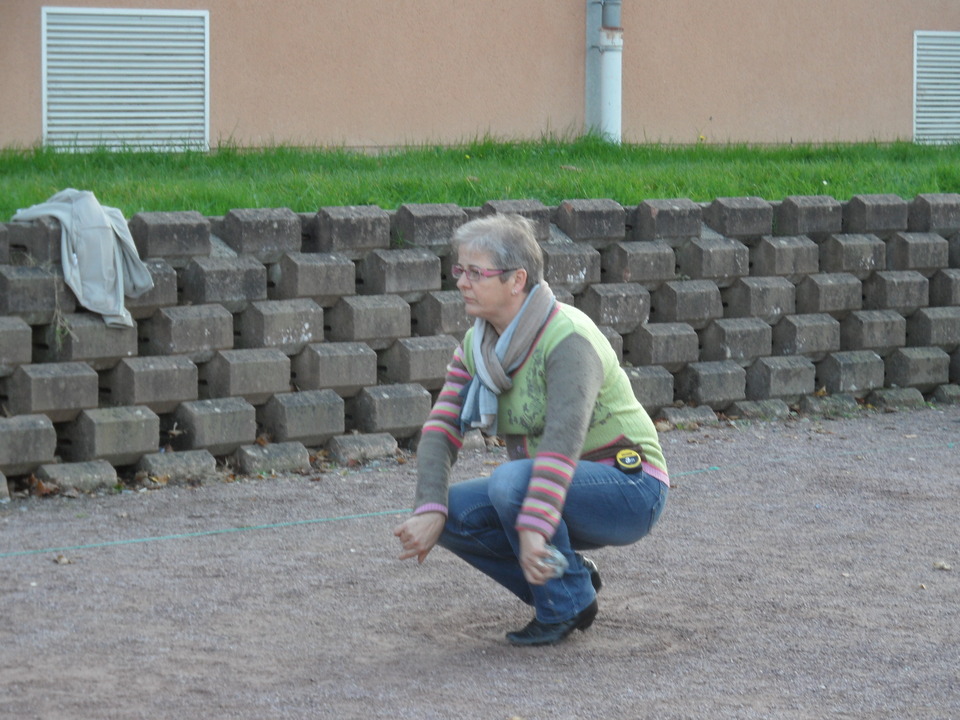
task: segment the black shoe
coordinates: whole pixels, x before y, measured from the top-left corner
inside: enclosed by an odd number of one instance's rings
[[[506,637],[511,644],[518,646],[532,646],[553,645],[563,640],[576,629],[584,631],[593,623],[598,611],[598,606],[596,598],[591,604],[572,619],[557,623],[543,623],[535,618],[522,630],[507,633]]]
[[[602,582],[597,563],[593,560],[577,553],[574,554],[580,559],[583,566],[589,571],[591,582],[595,592],[599,592],[602,586]]]

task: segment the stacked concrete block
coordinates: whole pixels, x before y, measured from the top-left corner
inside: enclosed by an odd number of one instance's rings
[[[674,249],[664,240],[615,243],[606,247],[601,253],[601,279],[606,283],[634,282],[642,285],[652,292],[657,289],[665,282],[676,279],[676,257]]]
[[[773,356],[775,357],[759,358],[746,371],[746,396],[748,400],[780,399],[789,404],[797,402],[802,396],[812,394],[815,390],[816,369],[812,361],[804,357],[792,356]]]
[[[123,359],[109,371],[100,373],[99,380],[100,407],[123,406],[143,406],[158,414],[172,413],[180,403],[198,400],[199,370],[189,358],[181,356],[148,356]]]
[[[459,206],[452,204],[403,204],[397,210],[392,219],[390,231],[392,240],[396,246],[403,248],[418,247],[431,249],[438,255],[446,255],[449,251],[449,241],[455,230],[467,221],[467,215]]]
[[[219,229],[221,239],[239,255],[252,257],[265,264],[276,262],[284,254],[290,252],[299,252],[302,247],[302,236],[301,221],[298,215],[288,208],[256,208],[254,209],[232,209],[225,215]]]
[[[286,300],[270,300],[253,302],[242,312],[234,316],[235,335],[234,346],[239,349],[248,348],[274,348],[288,355],[296,355],[309,344],[323,340],[324,324],[323,310],[314,300],[307,298]]]
[[[945,237],[960,232],[960,194],[952,193],[918,194],[909,204],[908,229],[912,232],[925,232],[936,233]]]
[[[599,252],[589,244],[567,243],[550,243],[542,246],[544,261],[544,278],[555,289],[564,289],[575,295],[584,291],[589,285],[600,282],[601,257]]]
[[[949,382],[951,356],[941,349],[934,347],[908,347],[898,349],[885,358],[885,384],[890,387],[905,388],[914,388],[923,393],[930,393],[938,386]]]
[[[93,460],[89,461],[48,464],[40,466],[35,474],[38,479],[55,485],[62,491],[73,491],[89,493],[110,488],[115,488],[119,482],[117,471],[107,460]]]
[[[419,301],[428,292],[441,290],[441,265],[439,257],[429,250],[422,248],[411,248],[395,250],[375,250],[368,253],[362,262],[358,288],[361,293],[367,295],[382,295],[393,294],[410,303]]]
[[[125,306],[134,320],[149,318],[160,308],[178,305],[178,277],[175,269],[164,259],[147,259],[144,263],[154,283],[153,287],[149,290],[135,298],[125,297]]]
[[[256,408],[243,398],[229,397],[183,402],[172,415],[172,424],[163,429],[173,450],[206,450],[216,457],[224,456],[234,452],[241,446],[251,444],[256,440]]]
[[[106,370],[116,365],[121,359],[136,356],[138,352],[138,336],[136,327],[115,327],[106,325],[100,315],[77,313],[58,317],[55,323],[33,327],[33,360],[38,363],[67,362],[85,362],[95,370]]]
[[[63,427],[59,435],[58,454],[67,461],[78,462],[104,460],[117,466],[133,465],[145,454],[156,452],[160,444],[160,419],[151,409],[138,407],[95,408],[82,411],[74,420]]]
[[[906,338],[908,346],[916,347],[921,346],[936,346],[949,353],[960,347],[960,305],[951,307],[931,307],[919,309],[907,319]]]
[[[920,308],[929,306],[929,280],[917,271],[908,270],[904,271],[877,271],[863,282],[862,301],[864,309],[890,309],[895,310],[905,316],[909,316]]]
[[[0,417],[0,471],[7,476],[14,476],[27,474],[40,465],[53,462],[56,454],[57,436],[52,420],[46,414],[28,414],[24,413],[11,417]]]
[[[446,369],[458,344],[456,339],[446,334],[428,337],[415,337],[399,339],[387,349],[378,353],[378,369],[381,380],[388,384],[402,384],[417,383],[429,390],[437,390],[442,387],[446,373]]]
[[[829,353],[839,351],[841,346],[841,330],[839,321],[824,312],[813,314],[798,314],[782,318],[773,329],[772,338],[773,351],[775,355],[802,355],[816,362]]]
[[[885,380],[885,365],[883,359],[873,351],[867,350],[833,352],[816,364],[816,387],[825,389],[830,395],[849,394],[859,398],[865,397],[872,391],[883,387]]]
[[[533,223],[535,235],[538,241],[543,242],[549,238],[553,211],[538,200],[527,199],[525,200],[496,200],[485,203],[480,211],[480,215],[501,214],[515,214],[528,219]]]
[[[686,323],[695,329],[705,328],[711,321],[723,317],[723,306],[721,293],[715,282],[708,280],[678,280],[667,282],[651,294],[650,319],[652,323]]]
[[[411,313],[409,304],[396,295],[345,296],[326,313],[325,326],[325,338],[335,342],[363,342],[375,350],[387,349],[396,339],[411,336]]]
[[[332,307],[340,298],[356,294],[356,266],[346,255],[339,253],[287,253],[268,267],[267,296],[273,300],[302,298],[311,299],[322,307]]]
[[[248,475],[274,475],[280,473],[307,473],[310,469],[310,455],[306,448],[300,442],[293,441],[265,444],[256,444],[239,447],[234,456],[241,473]]]
[[[699,339],[695,329],[687,323],[650,323],[639,326],[634,332],[624,336],[624,361],[636,366],[660,365],[671,372],[677,372],[689,363],[698,361],[699,353]]]
[[[650,295],[646,288],[636,283],[601,283],[588,286],[576,300],[576,306],[589,316],[598,325],[611,327],[615,332],[621,335],[632,332],[640,325],[649,319],[650,305]]]
[[[843,233],[871,233],[883,238],[899,231],[907,230],[908,224],[909,208],[905,200],[894,194],[878,194],[874,195],[856,195],[844,206],[843,221]]]
[[[193,480],[201,481],[215,474],[216,470],[216,459],[208,450],[189,450],[177,452],[169,451],[165,448],[159,452],[143,455],[136,467],[138,473],[144,473],[147,477],[168,482],[187,482]]]
[[[768,323],[758,318],[722,318],[713,321],[703,330],[698,331],[700,342],[700,361],[733,361],[744,367],[751,365],[757,358],[772,355],[772,328]]]
[[[886,244],[874,234],[831,234],[819,243],[819,257],[820,271],[827,273],[849,273],[861,280],[866,279],[872,273],[886,268]]]
[[[886,241],[887,249],[886,254],[888,270],[903,271],[915,271],[928,278],[941,268],[948,265],[949,247],[947,240],[935,233],[917,233],[899,232],[894,234]]]
[[[841,203],[829,196],[787,196],[775,210],[775,230],[778,236],[819,236],[842,232],[843,209]]]
[[[378,360],[376,352],[363,342],[328,342],[308,345],[303,351],[291,359],[291,373],[294,386],[301,391],[331,389],[343,398],[355,396],[363,387],[377,385]]]
[[[861,281],[849,273],[818,273],[805,277],[796,287],[796,312],[801,314],[828,313],[840,320],[851,312],[861,309],[863,304],[862,287]]]
[[[30,221],[22,222],[18,221],[7,224],[7,250],[8,260],[11,264],[27,266],[60,265],[62,256],[62,232],[60,222],[55,217],[41,217]]]
[[[0,222],[0,264],[9,264],[9,233],[5,224]],[[0,493],[2,493],[5,485],[5,481],[0,481]]]
[[[32,329],[24,320],[18,317],[0,317],[0,378],[10,376],[19,365],[29,364],[32,359]]]
[[[11,376],[2,381],[4,402],[7,411],[13,415],[45,414],[55,423],[71,421],[85,409],[96,408],[98,404],[98,374],[85,362],[63,362],[57,363],[19,365]]]
[[[677,398],[689,404],[704,405],[718,411],[724,410],[735,402],[745,399],[746,387],[746,371],[738,363],[731,361],[691,362],[676,375],[675,394]]]
[[[473,325],[474,320],[466,314],[465,305],[462,295],[458,290],[442,290],[427,292],[421,300],[411,305],[411,328],[414,336],[448,335],[461,339],[466,331]]]
[[[933,275],[929,282],[929,300],[931,305],[938,306],[955,306],[960,305],[960,268],[944,268]]]
[[[218,350],[232,349],[234,340],[233,315],[220,304],[201,305],[161,308],[149,320],[141,322],[138,327],[140,351],[140,356],[155,355],[183,355],[197,363],[208,362]]]
[[[200,399],[232,397],[241,397],[254,406],[265,404],[275,393],[290,392],[291,362],[289,357],[276,348],[219,350],[210,360],[199,367],[199,395]]]
[[[729,287],[736,280],[749,274],[750,252],[746,245],[737,240],[717,236],[695,238],[676,248],[677,271],[680,276],[696,280],[709,280],[721,288]]]
[[[717,198],[704,209],[704,220],[709,227],[724,236],[743,240],[748,242],[773,233],[774,208],[770,203],[756,196],[755,197]]]
[[[902,315],[894,310],[864,310],[851,313],[841,321],[840,328],[841,349],[850,351],[859,350],[870,350],[883,357],[887,356],[897,349],[906,345],[906,320]]]
[[[772,276],[774,277],[749,277],[741,278],[730,287],[720,292],[725,318],[743,318],[748,317],[759,318],[773,326],[782,317],[796,312],[796,286],[784,277]]]
[[[49,267],[0,265],[0,316],[18,316],[30,325],[50,324],[58,315],[74,313],[76,307],[76,298],[64,281],[62,270],[57,267]]]
[[[749,250],[749,274],[755,276],[782,276],[794,283],[801,281],[804,276],[818,273],[820,248],[808,236],[765,236]]]
[[[180,273],[178,283],[180,287],[181,302],[194,305],[218,303],[231,312],[241,312],[252,302],[267,299],[267,268],[255,258],[247,255],[235,257],[211,257],[194,259]]]
[[[335,253],[346,257],[351,260],[359,260],[372,250],[389,248],[390,244],[390,230],[391,218],[388,212],[374,205],[359,206],[323,207],[319,209],[302,245],[303,252]]]
[[[280,442],[297,441],[308,447],[321,447],[332,438],[343,433],[345,429],[345,404],[343,398],[331,389],[325,389],[276,394],[256,410],[257,422],[272,441]]]
[[[364,388],[353,398],[348,401],[346,413],[346,423],[348,427],[364,433],[388,433],[399,440],[410,438],[420,431],[431,409],[431,397],[429,392],[418,384],[406,384],[382,385]]]
[[[627,367],[625,371],[629,380],[634,394],[636,398],[649,414],[654,415],[660,410],[674,402],[674,375],[668,370],[662,366],[654,365],[643,367]]]
[[[564,201],[555,209],[554,222],[558,228],[576,243],[583,243],[596,248],[602,248],[610,244],[623,241],[626,233],[626,211],[618,202],[608,199],[573,199]]]
[[[139,212],[130,219],[128,226],[141,259],[145,261],[149,259],[162,259],[173,268],[185,267],[193,258],[210,256],[212,248],[210,230],[210,221],[199,213],[194,211],[182,212]]]
[[[628,228],[627,238],[637,241],[664,241],[671,245],[681,244],[686,241],[700,236],[703,219],[703,211],[700,205],[688,199],[672,199],[658,200],[654,199],[641,202],[632,213],[632,238]]]

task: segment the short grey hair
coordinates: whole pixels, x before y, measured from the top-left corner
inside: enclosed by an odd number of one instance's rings
[[[494,214],[472,220],[459,227],[454,233],[451,239],[451,249],[458,254],[461,246],[467,246],[473,250],[489,254],[497,267],[490,269],[516,269],[523,268],[527,273],[527,280],[524,290],[528,292],[543,280],[543,253],[536,238],[532,221],[516,214]],[[501,281],[505,282],[506,278],[501,274]]]

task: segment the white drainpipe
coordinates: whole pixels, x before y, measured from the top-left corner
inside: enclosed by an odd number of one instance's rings
[[[621,0],[587,0],[585,91],[585,119],[587,128],[600,134],[612,142],[621,143],[622,93],[622,64],[623,30],[621,26]]]

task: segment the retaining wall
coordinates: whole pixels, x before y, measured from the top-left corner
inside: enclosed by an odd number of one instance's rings
[[[707,418],[777,414],[829,402],[882,405],[956,401],[960,374],[960,195],[936,194],[907,200],[893,195],[857,196],[843,203],[827,196],[790,197],[777,204],[752,197],[720,198],[706,204],[685,200],[650,200],[629,208],[610,200],[569,200],[553,208],[528,200],[490,202],[477,209],[445,204],[407,204],[391,212],[375,206],[324,208],[304,215],[285,209],[239,209],[213,219],[192,211],[137,214],[128,221],[135,241],[156,282],[151,292],[127,302],[137,328],[108,329],[98,315],[85,313],[62,280],[59,225],[54,219],[0,225],[0,392],[6,416],[0,420],[0,472],[10,478],[30,476],[82,489],[110,484],[126,472],[157,478],[197,476],[226,458],[246,473],[310,468],[310,450],[325,449],[337,459],[362,459],[414,439],[442,382],[446,362],[469,323],[450,272],[449,237],[456,227],[477,215],[513,211],[533,219],[545,254],[546,277],[561,301],[578,305],[602,327],[628,370],[636,394],[654,416],[676,423]]]

